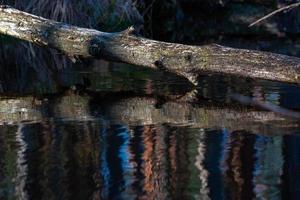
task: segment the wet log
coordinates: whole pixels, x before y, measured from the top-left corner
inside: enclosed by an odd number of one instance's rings
[[[0,11],[0,33],[11,36],[43,46],[56,49],[72,57],[88,57],[101,58],[113,61],[129,63],[135,65],[170,71],[183,76],[195,82],[195,76],[202,72],[222,73],[245,77],[265,79],[300,84],[300,60],[299,58],[259,51],[229,48],[217,45],[194,46],[162,42],[148,39],[134,35],[134,29],[130,28],[124,31],[115,33],[106,33],[91,29],[82,28],[50,20],[23,12],[7,6],[1,6]]]

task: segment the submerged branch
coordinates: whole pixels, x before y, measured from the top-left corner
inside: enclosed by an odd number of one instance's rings
[[[132,29],[116,33],[106,33],[91,29],[82,28],[50,20],[23,12],[3,5],[0,9],[0,33],[11,36],[43,46],[54,48],[72,57],[80,56],[87,57],[102,58],[108,60],[127,63],[162,70],[166,70],[183,76],[194,82],[197,74],[203,72],[221,73],[253,78],[258,78],[300,84],[300,59],[298,58],[281,55],[265,52],[229,48],[217,45],[194,46],[162,42],[135,36]]]

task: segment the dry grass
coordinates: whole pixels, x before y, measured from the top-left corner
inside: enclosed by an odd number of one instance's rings
[[[123,29],[132,24],[142,23],[143,19],[135,7],[136,3],[131,0],[13,0],[15,1],[3,2],[11,4],[14,7],[39,16],[83,27],[99,29],[105,31],[117,31]],[[68,58],[54,50],[40,48],[24,42],[14,42],[7,44],[7,40],[0,39],[0,61],[1,65],[0,72],[0,83],[8,80],[12,78],[18,81],[15,85],[22,85],[23,88],[29,80],[28,75],[32,76],[32,72],[35,72],[36,76],[35,78],[43,82],[47,82],[55,80],[54,73],[52,72],[62,69],[87,65],[87,62],[82,62],[78,64],[73,64]]]

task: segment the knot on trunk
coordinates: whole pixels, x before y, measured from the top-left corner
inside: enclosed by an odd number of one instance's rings
[[[102,50],[104,46],[103,42],[97,38],[93,39],[92,39],[89,46],[89,54],[94,57],[99,58],[101,58]]]

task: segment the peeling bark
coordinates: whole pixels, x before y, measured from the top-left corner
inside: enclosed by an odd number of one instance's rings
[[[122,32],[112,33],[106,33],[91,29],[82,28],[50,20],[36,16],[5,6],[0,6],[0,33],[11,36],[43,46],[54,48],[72,57],[82,56],[87,57],[102,58],[108,60],[128,63],[136,65],[174,72],[185,77],[194,82],[196,74],[203,72],[221,73],[245,77],[256,78],[300,84],[300,60],[299,58],[259,51],[236,49],[215,45],[194,46],[162,42],[135,36],[131,28]]]

